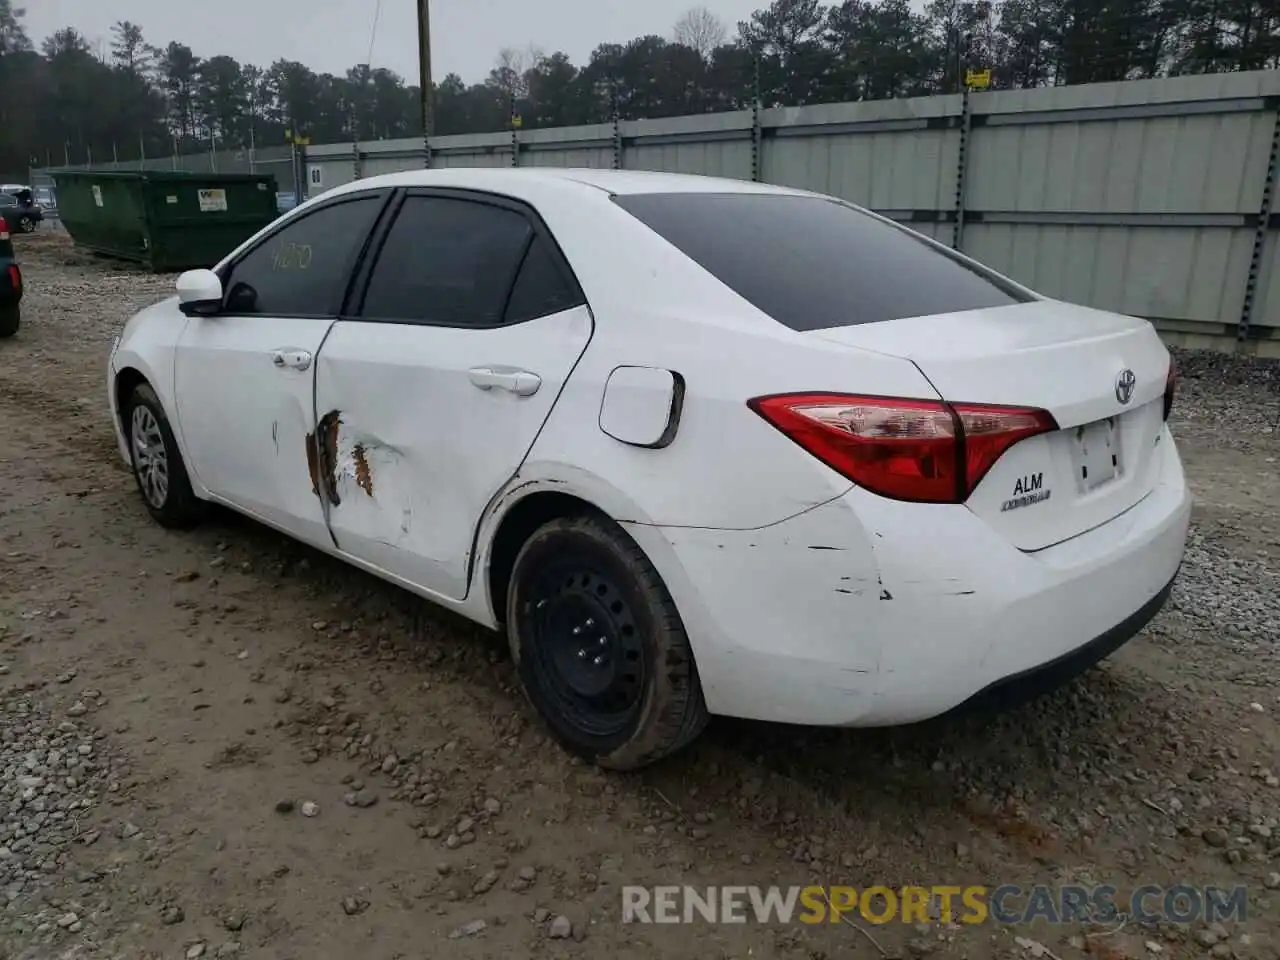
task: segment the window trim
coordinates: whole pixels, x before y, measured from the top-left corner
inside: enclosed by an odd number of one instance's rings
[[[214,316],[230,317],[333,320],[339,317],[357,272],[368,254],[371,240],[386,217],[389,203],[395,191],[385,188],[357,191],[336,196],[304,211],[298,215],[285,218],[216,272],[223,287],[223,306]],[[247,313],[225,309],[226,300],[231,291],[227,284],[228,278],[233,278],[237,267],[246,259],[268,244],[284,231],[317,214],[345,204],[370,198],[382,200],[370,228],[366,230],[363,239],[356,243],[343,269],[348,281],[327,313]]]
[[[368,244],[368,252],[354,276],[339,319],[344,321],[470,330],[494,330],[531,322],[553,314],[547,314],[509,322],[505,317],[516,282],[534,241],[539,238],[549,245],[553,262],[577,302],[557,313],[589,305],[581,285],[560,245],[536,209],[529,203],[506,195],[470,188],[413,186],[398,189],[396,197],[375,229]],[[507,281],[503,302],[503,320],[490,324],[460,323],[404,318],[371,317],[363,314],[364,303],[372,273],[380,258],[387,239],[405,204],[410,198],[451,199],[504,209],[522,216],[531,227],[531,233]]]

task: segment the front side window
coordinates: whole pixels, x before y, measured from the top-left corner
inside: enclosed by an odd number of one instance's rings
[[[233,265],[224,285],[226,290],[224,310],[229,313],[286,316],[333,316],[339,310],[355,255],[373,224],[383,204],[382,196],[369,195],[328,206],[304,216],[283,227]]]

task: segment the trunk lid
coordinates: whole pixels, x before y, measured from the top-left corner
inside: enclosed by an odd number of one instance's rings
[[[1018,442],[995,463],[965,504],[1019,549],[1030,551],[1045,548],[1097,527],[1134,506],[1158,481],[1157,448],[1163,429],[1163,401],[1170,355],[1148,321],[1050,300],[1022,304],[818,330],[808,335],[913,361],[946,401],[1043,408],[1053,414],[1060,430]]]

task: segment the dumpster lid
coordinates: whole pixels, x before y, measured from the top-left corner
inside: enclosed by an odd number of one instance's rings
[[[138,171],[79,169],[70,168],[47,171],[55,180],[85,178],[100,180],[115,180],[182,183],[205,182],[215,182],[221,184],[269,182],[275,180],[274,174],[242,173],[206,173],[183,171],[152,170]]]

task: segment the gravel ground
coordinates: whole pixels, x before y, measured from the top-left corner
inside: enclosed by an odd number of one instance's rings
[[[131,311],[168,293],[172,281],[76,255],[60,238],[44,234],[21,243],[29,281],[22,333],[0,349],[0,801],[0,959],[181,957],[346,958],[580,957],[763,958],[909,957],[1002,958],[1280,958],[1280,479],[1280,378],[1274,365],[1186,354],[1174,425],[1197,496],[1192,542],[1171,604],[1144,634],[1078,682],[1040,702],[1001,716],[883,731],[806,730],[718,720],[692,750],[640,775],[606,775],[572,762],[550,744],[517,693],[502,643],[383,584],[229,514],[182,535],[151,524],[115,452],[101,394],[108,343]],[[1249,886],[1248,918],[1223,924],[970,926],[949,924],[625,925],[620,922],[620,884],[1110,883],[1121,889],[1178,882]]]

